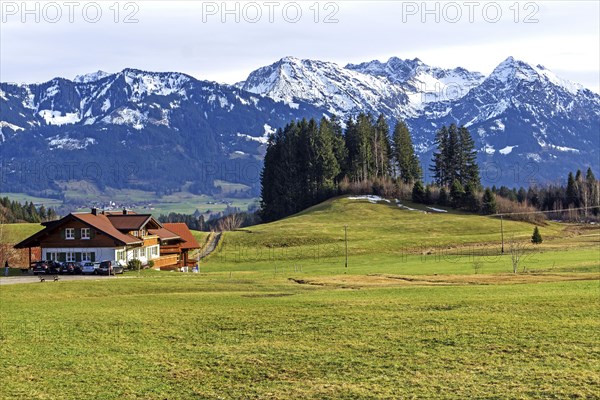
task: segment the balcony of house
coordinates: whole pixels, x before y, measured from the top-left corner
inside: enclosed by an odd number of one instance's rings
[[[160,248],[160,252],[161,256],[164,255],[176,254],[180,254],[181,250],[180,245],[178,244],[176,245],[161,245]]]
[[[143,241],[143,247],[145,247],[154,246],[159,244],[159,237],[160,236],[147,234],[147,235],[142,236],[141,238]]]
[[[153,259],[154,265],[153,269],[159,269],[163,270],[174,269],[179,267],[179,260],[177,254],[170,255],[162,255],[159,257]]]

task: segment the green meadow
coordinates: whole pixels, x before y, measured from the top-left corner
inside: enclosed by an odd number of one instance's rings
[[[502,255],[499,219],[458,213],[408,211],[390,203],[376,203],[338,198],[280,221],[225,233],[216,251],[200,264],[200,274],[152,271],[107,279],[0,285],[0,370],[5,378],[0,388],[0,397],[15,399],[392,399],[530,399],[597,398],[600,385],[600,233],[597,226],[549,223],[539,227],[545,242],[537,246],[529,244],[532,224],[503,220],[505,251]],[[511,243],[522,243],[519,274],[512,274]],[[409,208],[427,210],[406,202]]]

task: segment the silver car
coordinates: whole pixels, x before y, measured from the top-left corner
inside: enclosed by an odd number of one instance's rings
[[[85,274],[98,274],[98,271],[99,263],[96,263],[88,261],[82,263],[82,273]]]

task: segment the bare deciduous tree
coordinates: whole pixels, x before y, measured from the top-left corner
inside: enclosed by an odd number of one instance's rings
[[[509,252],[511,256],[511,260],[513,269],[513,273],[518,273],[519,264],[522,261],[525,250],[525,243],[517,241],[514,236],[508,241]]]
[[[237,229],[241,226],[242,222],[242,218],[239,214],[235,213],[222,218],[218,225],[218,230],[222,232],[225,231],[231,231]]]

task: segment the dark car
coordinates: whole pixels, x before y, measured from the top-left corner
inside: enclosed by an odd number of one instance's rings
[[[81,272],[81,268],[80,264],[73,262],[65,262],[60,269],[60,273],[63,274],[80,274]]]
[[[40,261],[36,262],[33,268],[33,273],[34,275],[43,274],[47,274],[50,272],[47,272],[49,268],[48,263],[45,261]]]
[[[107,275],[123,274],[124,268],[116,261],[102,261],[99,266],[98,269],[98,274],[109,274]]]
[[[61,264],[55,261],[39,261],[34,264],[33,271],[34,275],[43,274],[59,274],[61,270]]]
[[[61,269],[62,265],[60,262],[54,261],[48,261],[48,274],[59,274]]]

